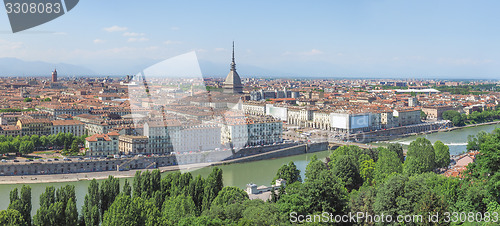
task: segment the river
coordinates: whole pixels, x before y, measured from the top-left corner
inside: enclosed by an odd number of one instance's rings
[[[492,132],[496,127],[500,128],[500,124],[494,124],[490,125],[485,125],[481,126],[464,128],[465,129],[459,129],[447,132],[441,132],[429,134],[406,137],[401,139],[390,141],[392,143],[398,143],[402,144],[406,147],[413,141],[420,137],[423,137],[429,140],[433,143],[439,140],[443,142],[444,144],[449,146],[450,151],[450,155],[455,155],[460,154],[466,151],[467,139],[468,135],[476,135],[479,131]]]

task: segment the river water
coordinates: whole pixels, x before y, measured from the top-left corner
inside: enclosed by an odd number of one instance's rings
[[[448,132],[442,132],[422,135],[412,136],[404,138],[391,141],[390,142],[394,143],[398,143],[402,144],[407,147],[410,143],[420,137],[423,137],[429,140],[433,143],[439,140],[443,142],[444,144],[449,146],[450,152],[451,155],[455,155],[460,154],[466,151],[467,139],[468,135],[476,135],[479,131],[484,131],[489,133],[499,126],[500,129],[500,124],[493,124],[491,125],[486,125],[455,130]]]
[[[247,183],[254,183],[258,185],[270,185],[271,181],[274,177],[278,169],[283,165],[293,161],[301,171],[302,179],[304,175],[305,168],[311,157],[315,154],[321,159],[323,159],[330,154],[329,150],[312,154],[306,154],[288,157],[260,161],[217,166],[223,170],[223,180],[225,186],[236,186],[244,189]],[[447,132],[443,132],[409,137],[392,141],[406,145],[420,137],[424,137],[433,142],[439,140],[450,146],[450,155],[458,154],[466,150],[467,136],[476,134],[480,131],[490,132],[500,125],[486,125]],[[78,208],[80,209],[83,204],[85,194],[90,181],[81,181],[77,182],[49,183],[28,184],[32,187],[33,216],[39,207],[39,197],[45,190],[46,186],[54,186],[57,188],[69,184],[75,186]],[[9,203],[9,192],[16,187],[20,189],[23,184],[14,184],[12,185],[0,185],[0,210],[7,208]],[[212,167],[207,167],[190,172],[195,176],[200,175],[206,178],[212,170]],[[120,179],[122,186],[125,179]],[[384,143],[378,143],[377,145],[381,145]],[[132,178],[128,178],[130,183]]]

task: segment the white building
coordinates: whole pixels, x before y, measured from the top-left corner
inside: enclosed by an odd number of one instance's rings
[[[282,121],[287,121],[288,119],[288,109],[287,107],[283,107],[275,106],[271,104],[266,104],[266,115],[269,115]]]
[[[106,156],[118,154],[119,148],[119,134],[115,132],[111,132],[107,134],[95,134],[91,136],[86,138],[85,145],[87,149],[86,155],[95,157],[96,156]]]
[[[221,129],[218,125],[203,124],[199,124],[201,125],[184,126],[179,130],[175,132],[169,131],[170,136],[175,152],[203,151],[208,150],[213,150],[221,146]]]
[[[254,102],[249,102],[251,101],[243,103],[242,108],[245,114],[248,115],[258,116],[262,116],[266,115],[266,107],[264,103]]]

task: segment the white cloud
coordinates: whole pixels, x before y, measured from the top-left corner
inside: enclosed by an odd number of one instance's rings
[[[315,49],[313,49],[310,51],[302,53],[304,55],[309,56],[314,55],[318,55],[323,53],[322,51]]]
[[[131,42],[144,42],[149,40],[148,38],[142,37],[140,38],[130,38],[126,41]]]
[[[93,44],[100,44],[105,42],[105,40],[100,39],[96,39],[92,41],[95,43]]]
[[[21,42],[13,42],[5,40],[0,39],[0,50],[4,51],[9,50],[15,50],[19,49],[23,47],[23,43]]]
[[[166,45],[180,44],[183,42],[177,41],[168,40],[163,43]]]
[[[218,52],[226,51],[226,49],[222,48],[215,48],[215,51]]]
[[[453,65],[459,66],[474,65],[479,65],[488,64],[494,62],[493,60],[489,59],[480,59],[462,58],[438,58],[437,61],[438,64]]]
[[[129,28],[125,27],[121,27],[116,25],[115,26],[104,28],[102,29],[108,32],[116,32],[125,31]]]
[[[311,56],[323,54],[323,52],[317,49],[312,49],[312,50],[304,52],[295,52],[287,51],[282,54],[284,56],[290,55],[301,56]]]
[[[128,37],[132,37],[145,36],[145,33],[128,32],[127,33],[126,31],[123,35],[123,36]]]

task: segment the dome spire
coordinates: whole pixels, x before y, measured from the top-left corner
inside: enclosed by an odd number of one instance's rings
[[[236,70],[235,65],[237,64],[235,64],[234,49],[234,42],[233,40],[232,53],[232,60],[231,67],[231,71],[235,71]]]

